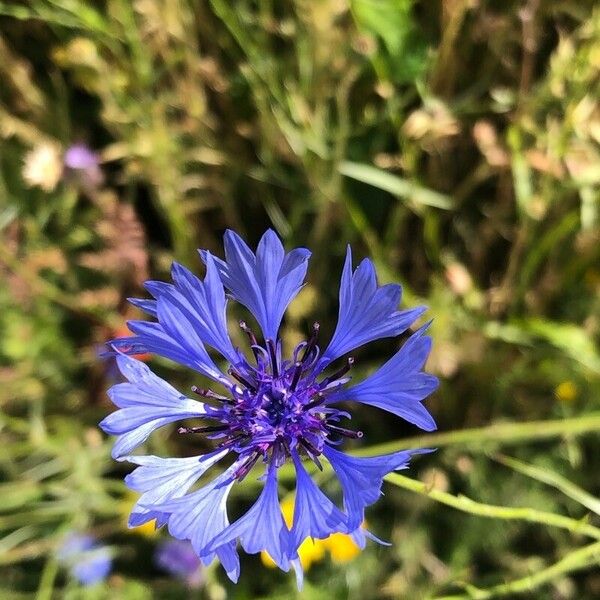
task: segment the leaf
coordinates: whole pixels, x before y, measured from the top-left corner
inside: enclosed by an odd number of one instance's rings
[[[483,330],[486,336],[493,339],[500,339],[506,342],[531,346],[535,344],[536,338],[541,338],[556,348],[564,352],[564,354],[594,372],[600,374],[600,355],[594,343],[586,331],[580,326],[570,323],[564,323],[538,318],[515,320],[507,324],[496,322],[489,322],[484,325]]]
[[[0,485],[0,496],[2,499],[2,504],[0,512],[8,512],[25,506],[29,506],[35,501],[40,499],[44,493],[37,482],[33,481],[19,482],[15,482],[4,483]]]
[[[352,13],[359,29],[381,39],[387,52],[387,56],[379,57],[384,59],[385,76],[392,81],[399,83],[413,82],[424,69],[426,65],[426,45],[412,15],[414,0],[352,0],[351,5]]]
[[[447,210],[453,208],[453,202],[450,197],[421,186],[405,179],[369,165],[351,162],[342,162],[338,168],[340,173],[355,180],[368,184],[402,198],[413,201],[418,204]]]
[[[516,471],[532,478],[540,482],[551,486],[559,490],[570,498],[584,506],[596,514],[600,515],[600,500],[559,474],[549,469],[529,464],[504,455],[500,455],[495,458],[502,464]]]

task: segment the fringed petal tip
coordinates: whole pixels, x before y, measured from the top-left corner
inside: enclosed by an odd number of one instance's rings
[[[275,231],[268,229],[260,240],[255,254],[238,234],[228,229],[224,235],[225,260],[214,257],[207,251],[200,251],[201,258],[208,265],[213,260],[223,284],[235,299],[250,310],[261,326],[265,339],[277,339],[278,331],[286,308],[302,287],[306,273],[310,251],[304,248],[298,248],[286,254],[282,244]]]
[[[402,294],[402,287],[397,284],[378,285],[374,264],[368,259],[364,259],[354,271],[352,271],[352,254],[350,246],[348,246],[340,284],[338,322],[333,336],[319,363],[322,369],[334,360],[356,348],[374,340],[397,336],[404,332],[427,308],[422,306],[401,311],[397,310]]]

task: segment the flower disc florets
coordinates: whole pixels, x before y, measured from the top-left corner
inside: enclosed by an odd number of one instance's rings
[[[324,539],[336,533],[349,535],[361,549],[370,535],[363,527],[365,509],[378,500],[385,474],[407,466],[411,456],[424,451],[401,451],[374,457],[351,457],[336,449],[345,438],[362,438],[362,433],[339,426],[350,415],[335,406],[344,401],[379,407],[430,432],[436,424],[421,402],[437,387],[437,378],[422,372],[432,342],[425,334],[427,325],[414,332],[386,363],[363,381],[349,386],[353,359],[347,355],[356,348],[374,340],[399,336],[423,313],[424,307],[398,311],[402,288],[396,284],[378,286],[373,265],[367,258],[354,270],[349,246],[340,283],[338,322],[330,342],[321,350],[318,344],[319,325],[315,324],[309,337],[283,359],[279,330],[286,308],[303,286],[310,252],[302,247],[286,253],[275,233],[267,230],[254,253],[236,233],[225,233],[225,261],[201,250],[207,273],[203,281],[175,262],[172,269],[173,284],[150,280],[145,286],[153,298],[129,300],[156,320],[128,322],[133,336],[115,339],[109,344],[126,381],[111,388],[108,393],[119,409],[102,420],[101,428],[118,437],[111,454],[138,466],[125,479],[128,486],[141,494],[129,517],[131,527],[155,520],[158,526],[167,525],[172,537],[190,540],[197,555],[206,566],[217,556],[231,579],[237,581],[240,568],[237,543],[248,553],[266,552],[281,569],[295,568],[300,586],[302,570],[298,551],[307,538]],[[206,434],[216,447],[200,457],[170,458],[131,455],[155,430],[172,422],[200,420],[199,426],[180,426],[179,433]],[[193,369],[222,389],[191,388],[203,401],[191,399],[154,374],[144,363],[130,356],[151,352]],[[264,463],[263,490],[249,511],[230,524],[225,503],[231,488],[260,463]],[[227,328],[225,291],[253,315],[262,333],[257,336],[243,321],[239,325],[248,337],[251,352],[246,354],[232,344]],[[304,465],[306,458],[322,468],[321,460],[327,461],[339,479],[342,501],[339,507],[314,483]],[[293,519],[290,527],[283,518],[278,493],[278,468],[286,461],[292,462],[296,473]],[[226,457],[234,460],[218,476],[195,491],[188,492],[202,476]],[[207,346],[219,353],[229,367],[222,370],[208,353]],[[337,360],[344,360],[343,367],[330,369]]]
[[[342,417],[349,417],[348,413],[325,405],[328,395],[350,380],[346,375],[354,361],[349,358],[345,367],[328,377],[317,378],[319,349],[316,343],[320,324],[314,323],[312,337],[295,348],[292,360],[281,360],[281,342],[266,341],[266,348],[259,345],[256,337],[243,320],[239,325],[248,335],[254,357],[253,364],[240,353],[240,361],[227,372],[235,381],[231,384],[230,397],[220,396],[209,390],[192,387],[195,393],[208,399],[221,400],[222,408],[209,412],[209,416],[222,424],[216,426],[179,428],[179,433],[205,433],[220,441],[219,448],[228,448],[245,459],[235,472],[235,478],[242,480],[261,456],[266,463],[270,458],[278,468],[295,451],[309,457],[321,468],[318,458],[325,443],[338,444],[340,437],[360,438],[363,434],[336,425]]]

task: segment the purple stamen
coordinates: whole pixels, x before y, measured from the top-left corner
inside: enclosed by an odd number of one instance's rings
[[[202,397],[218,400],[224,402],[233,403],[232,399],[226,397],[218,394],[208,389],[199,388],[195,385],[191,387],[191,391],[196,394]]]
[[[250,439],[249,435],[245,433],[237,433],[237,434],[225,441],[219,444],[218,447],[220,449],[230,448],[234,446],[239,443],[242,444]]]
[[[248,474],[261,456],[261,452],[255,451],[252,456],[247,459],[234,473],[234,478],[241,482]]]
[[[302,371],[302,364],[298,362],[295,364],[293,377],[290,385],[290,389],[291,391],[295,391],[301,375]]]
[[[348,357],[346,366],[345,365],[332,375],[326,378],[320,383],[321,387],[325,387],[332,382],[341,379],[350,369],[354,363],[354,357]]]
[[[306,363],[316,344],[320,327],[320,325],[318,322],[314,322],[312,330],[313,329],[311,337],[308,341],[301,361],[302,363]]]
[[[324,403],[326,399],[324,394],[322,392],[318,392],[312,401],[305,405],[304,405],[303,409],[306,411],[316,407]]]
[[[277,349],[274,341],[269,338],[266,342],[270,357],[273,376],[275,378],[279,377],[279,367],[277,357]]]
[[[327,423],[327,429],[344,437],[355,439],[359,439],[363,437],[363,431],[355,431],[344,428],[338,427]]]
[[[225,431],[229,429],[229,425],[223,425],[219,426],[193,427],[178,427],[178,434],[199,433],[212,433]]]
[[[252,384],[240,374],[231,367],[227,372],[227,373],[248,389],[256,393],[256,386]]]
[[[299,439],[298,437],[298,442],[307,450],[310,455],[314,456],[318,456],[321,452],[311,443],[305,438],[304,437],[300,437]]]
[[[256,336],[252,330],[250,329],[244,320],[239,321],[239,325],[242,330],[248,337],[250,344],[251,349],[254,355],[257,365],[259,365],[259,357],[261,353],[260,350],[262,350],[258,344]]]
[[[251,346],[259,345],[258,344],[257,339],[255,335],[251,329],[250,329],[245,321],[241,320],[240,319],[239,324],[239,325],[242,330],[248,336]]]

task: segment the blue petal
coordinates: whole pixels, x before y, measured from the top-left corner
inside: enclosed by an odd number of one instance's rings
[[[83,585],[91,585],[106,578],[112,567],[112,557],[107,547],[97,545],[96,539],[89,535],[74,533],[67,536],[58,550],[56,557],[59,562],[69,567],[74,577]]]
[[[157,299],[161,296],[168,291],[171,286],[169,283],[160,281],[149,280],[144,283],[144,286],[151,295],[156,299]]]
[[[235,549],[235,541],[226,540],[217,544],[209,543],[230,526],[226,510],[226,500],[234,481],[232,475],[239,466],[239,460],[209,484],[191,494],[149,507],[156,511],[167,514],[168,528],[171,535],[178,539],[189,539],[196,552],[205,565],[210,564],[216,555],[221,561],[229,577],[235,582],[239,576],[239,558]]]
[[[72,533],[65,537],[65,538],[57,551],[56,557],[61,563],[69,560],[83,552],[92,548],[96,545],[96,539],[92,536],[88,534]]]
[[[163,313],[162,323],[154,323],[145,321],[128,321],[127,325],[134,336],[114,339],[108,344],[114,351],[107,354],[114,354],[120,353],[130,355],[146,353],[153,353],[195,370],[227,387],[231,386],[227,379],[217,367],[206,351],[202,342],[191,330],[189,323],[175,307],[165,307],[164,300],[162,308],[160,299],[157,304],[157,314]],[[167,323],[168,332],[163,323]],[[173,333],[176,337],[172,337],[169,333]]]
[[[149,282],[148,288],[159,301],[163,299],[176,308],[200,339],[217,350],[232,363],[238,358],[236,354],[227,331],[226,316],[226,301],[223,285],[218,274],[217,269],[211,256],[207,254],[206,260],[207,270],[205,280],[201,280],[183,266],[177,263],[173,263],[172,270],[172,277],[175,285],[165,284],[157,286],[157,282]],[[135,300],[136,305],[149,310],[153,309],[152,301],[142,302]],[[160,319],[157,306],[154,313]],[[180,337],[171,334],[175,340]]]
[[[265,485],[259,497],[255,503],[244,515],[214,538],[210,543],[206,550],[211,551],[222,545],[239,539],[244,550],[250,554],[266,551],[277,565],[284,571],[288,571],[290,566],[290,560],[298,557],[289,554],[290,542],[290,534],[282,515],[277,492],[277,472],[274,467],[270,467],[266,477]]]
[[[179,308],[162,295],[157,302],[157,313],[160,326],[169,337],[191,358],[195,361],[197,370],[204,372],[207,376],[219,379],[222,375],[208,355],[201,338],[194,327],[194,322]]]
[[[332,466],[341,484],[344,498],[344,508],[348,516],[347,524],[349,532],[359,528],[364,519],[364,511],[366,507],[374,503],[379,499],[384,476],[392,471],[407,468],[411,456],[428,452],[431,450],[423,450],[401,451],[390,454],[372,457],[351,457],[325,444],[323,453]]]
[[[99,425],[108,434],[120,436],[113,448],[112,454],[114,458],[127,454],[144,441],[156,429],[166,424],[182,419],[206,416],[212,408],[198,401],[187,398],[155,374],[142,362],[125,355],[118,355],[117,360],[118,367],[129,383],[120,383],[109,389],[108,394],[119,409],[105,418]]]
[[[346,525],[346,517],[316,485],[305,470],[299,457],[295,454],[293,458],[296,470],[296,492],[293,522],[290,538],[291,543],[289,555],[296,556],[299,546],[308,537],[319,539],[324,539],[337,532],[348,533],[348,529]]]
[[[82,584],[88,586],[103,580],[108,576],[112,568],[112,558],[109,549],[105,547],[98,547],[82,555],[76,563],[72,567],[72,575]]]
[[[225,234],[224,243],[226,260],[214,259],[225,287],[229,290],[236,300],[248,308],[257,320],[263,332],[265,339],[277,339],[277,334],[286,308],[302,287],[307,268],[307,263],[310,253],[307,249],[297,248],[286,255],[280,240],[272,230],[268,230],[260,241],[255,255],[239,235],[229,229]],[[209,254],[204,252],[200,254],[205,262]]]
[[[206,471],[220,460],[227,454],[229,450],[223,450],[200,456],[181,458],[162,458],[154,456],[129,456],[124,458],[139,466],[131,473],[125,477],[125,483],[134,491],[143,492],[131,512],[129,527],[135,527],[153,519],[157,519],[157,528],[165,523],[168,515],[162,512],[154,510],[149,507],[165,503],[173,499],[182,497],[189,489]]]
[[[298,591],[301,591],[303,587],[304,572],[299,558],[290,561],[290,565],[291,564],[295,572],[296,578],[296,582]]]
[[[153,317],[157,318],[157,304],[156,300],[145,299],[133,298],[127,298],[128,302]]]
[[[360,527],[350,534],[352,539],[361,550],[365,548],[366,544],[366,539],[368,538],[377,543],[381,545],[387,546],[391,546],[391,543],[382,540],[363,527]]]
[[[118,437],[112,449],[111,454],[113,458],[118,459],[122,456],[128,454],[144,442],[151,434],[155,430],[172,422],[169,418],[152,420],[145,424],[129,432],[123,434]],[[100,422],[100,427],[107,431],[105,427],[105,422]]]
[[[378,287],[374,267],[371,261],[364,259],[352,274],[352,257],[350,245],[348,247],[340,285],[338,323],[332,339],[319,363],[321,369],[337,358],[364,344],[377,339],[397,336],[408,328],[424,311],[426,307],[419,307],[403,311],[397,310],[401,297],[401,286],[393,284]]]
[[[341,390],[331,397],[330,402],[347,401],[355,401],[380,408],[399,416],[427,431],[436,430],[436,424],[432,417],[421,403],[424,399],[437,389],[439,383],[437,378],[421,371],[429,354],[431,347],[431,338],[423,336],[426,326],[411,336],[399,351],[378,370],[362,382],[352,387]]]

